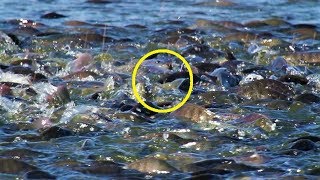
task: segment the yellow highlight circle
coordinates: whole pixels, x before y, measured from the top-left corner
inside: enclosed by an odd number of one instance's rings
[[[191,67],[185,58],[180,55],[180,54],[168,49],[156,49],[158,50],[154,50],[146,54],[141,58],[139,60],[135,66],[135,67],[132,74],[132,86],[133,92],[135,97],[138,101],[140,103],[146,108],[151,111],[159,113],[167,113],[172,112],[178,109],[184,105],[190,97],[192,92],[193,86],[193,73]],[[149,57],[155,54],[159,54],[160,53],[165,53],[173,55],[183,62],[187,69],[189,74],[190,84],[188,91],[186,95],[182,101],[175,106],[167,109],[160,109],[154,108],[145,103],[138,93],[136,86],[136,78],[138,70],[140,66],[143,62],[145,60]]]

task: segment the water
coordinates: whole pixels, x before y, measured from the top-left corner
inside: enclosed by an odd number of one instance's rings
[[[131,0],[112,0],[108,3],[91,3],[74,0],[32,0],[26,1],[2,0],[0,4],[0,30],[18,39],[18,42],[0,42],[1,61],[0,136],[0,160],[4,165],[0,169],[0,179],[25,178],[28,167],[19,168],[21,162],[25,162],[60,179],[149,178],[160,179],[202,178],[209,174],[214,178],[270,178],[274,179],[300,177],[319,179],[320,120],[319,115],[319,83],[317,79],[320,70],[317,65],[304,64],[297,60],[270,70],[268,65],[278,56],[287,58],[294,51],[319,51],[320,1],[314,0],[301,1],[297,0],[239,0],[229,1],[177,0],[173,1]],[[191,65],[195,66],[194,73],[200,76],[188,103],[199,105],[214,113],[206,116],[206,111],[202,109],[187,117],[193,106],[179,114],[153,114],[137,105],[130,88],[132,67],[142,55],[155,48],[169,48],[183,54]],[[142,85],[140,91],[146,99],[161,106],[175,102],[186,94],[181,84],[174,84],[165,90],[158,90],[166,86],[157,82],[163,74],[176,73],[175,80],[182,70],[181,62],[159,55],[137,78]],[[256,86],[252,85],[241,94],[237,88],[242,88],[246,85],[238,85],[241,79],[250,79],[243,84],[260,79],[279,79],[287,74],[301,75],[310,82],[304,84],[298,80],[286,81],[281,85],[267,81],[265,88],[272,91],[256,93],[265,83]],[[147,157],[156,157],[162,160],[155,169],[178,169],[168,174],[147,173],[131,164]],[[73,72],[78,52],[90,53],[92,59],[79,66],[87,71]],[[245,63],[238,67],[229,59],[230,64],[224,64],[226,51]],[[198,161],[223,158],[236,161],[229,164],[213,162],[196,165]],[[66,16],[65,18],[50,19],[40,18],[45,14],[53,11]],[[215,62],[227,69],[212,75],[211,67]],[[20,161],[15,164],[8,164],[6,158],[13,158]],[[244,24],[258,20],[263,24],[249,26]],[[231,21],[235,24],[214,24],[218,21]],[[70,25],[70,21],[80,21],[87,24]],[[305,93],[312,93],[314,97],[297,97]],[[33,79],[36,73],[42,74],[45,78]],[[230,36],[238,33],[250,33],[239,37]],[[200,50],[189,49],[194,45],[200,45]],[[294,90],[286,92],[287,84]],[[146,167],[152,167],[155,161],[151,161]],[[305,141],[300,144],[296,143],[302,137]],[[14,65],[25,69],[11,69]],[[122,166],[128,166],[135,170],[127,170]],[[31,20],[39,24],[26,24]],[[21,63],[13,64],[22,59],[27,59]],[[258,36],[252,39],[250,32]],[[6,88],[11,88],[12,92],[8,93]],[[57,129],[51,127],[61,127],[64,131]],[[204,118],[206,122],[196,122]],[[319,63],[319,54],[315,58]],[[220,77],[219,82],[213,76]],[[163,67],[157,64],[166,63]],[[206,94],[210,90],[214,94]]]
[[[30,1],[15,1],[3,0],[0,7],[1,12],[0,14],[3,20],[20,18],[29,19],[42,22],[51,26],[61,26],[61,22],[68,20],[77,20],[94,23],[106,23],[107,25],[120,26],[135,24],[147,25],[151,29],[159,28],[158,22],[169,20],[179,20],[191,23],[196,19],[203,18],[209,20],[229,20],[243,23],[252,20],[256,20],[274,17],[280,17],[285,19],[292,23],[302,23],[319,25],[318,13],[320,12],[319,8],[319,2],[311,0],[305,1],[286,1],[288,0],[272,1],[264,0],[250,1],[240,0],[234,1],[235,5],[230,7],[207,6],[202,0],[190,1],[150,1],[132,1],[120,0],[113,3],[101,4],[93,4],[80,2],[75,0],[67,1],[60,0],[52,1],[38,1],[34,0]],[[68,16],[67,18],[58,20],[44,20],[39,17],[43,14],[54,11]]]

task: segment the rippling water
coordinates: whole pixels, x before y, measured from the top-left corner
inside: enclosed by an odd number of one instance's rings
[[[313,0],[304,1],[294,0],[290,1],[284,0],[274,0],[270,1],[266,0],[241,0],[233,1],[238,5],[227,7],[207,6],[202,0],[188,1],[153,1],[149,0],[143,1],[128,1],[124,0],[114,1],[109,1],[115,3],[97,4],[83,3],[86,1],[80,1],[72,0],[68,1],[58,0],[51,0],[38,1],[34,0],[26,1],[18,1],[2,0],[0,9],[2,19],[10,19],[21,18],[30,19],[43,22],[52,25],[60,26],[63,20],[77,20],[95,23],[105,23],[108,25],[122,26],[132,24],[138,24],[147,25],[151,28],[158,28],[161,21],[168,20],[178,20],[185,21],[190,23],[199,18],[204,18],[210,20],[226,20],[242,22],[273,17],[280,17],[285,19],[292,23],[307,23],[319,25],[319,18],[317,18],[319,13],[319,1]],[[40,15],[46,12],[50,12],[55,11],[63,14],[69,17],[62,20],[54,20],[46,21],[41,19]],[[204,5],[194,5],[202,3]]]

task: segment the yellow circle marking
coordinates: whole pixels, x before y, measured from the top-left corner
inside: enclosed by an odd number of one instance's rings
[[[139,60],[135,66],[135,67],[132,74],[132,86],[133,92],[135,97],[138,101],[140,103],[146,108],[151,111],[159,113],[167,113],[172,112],[178,109],[184,105],[190,97],[192,92],[193,86],[193,73],[191,67],[185,58],[180,55],[180,54],[168,49],[156,49],[158,50],[154,50],[146,54],[141,58]],[[154,108],[145,103],[143,99],[140,96],[137,90],[136,85],[136,78],[138,70],[140,66],[143,62],[145,60],[150,56],[155,55],[153,54],[158,54],[161,53],[165,53],[173,55],[182,61],[184,65],[185,65],[187,69],[189,74],[190,84],[188,91],[186,95],[182,101],[176,105],[170,108],[166,109],[160,109]]]

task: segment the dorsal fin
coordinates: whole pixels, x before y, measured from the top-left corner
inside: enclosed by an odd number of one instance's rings
[[[236,60],[236,58],[231,51],[227,50],[225,54],[225,58],[229,61]]]

